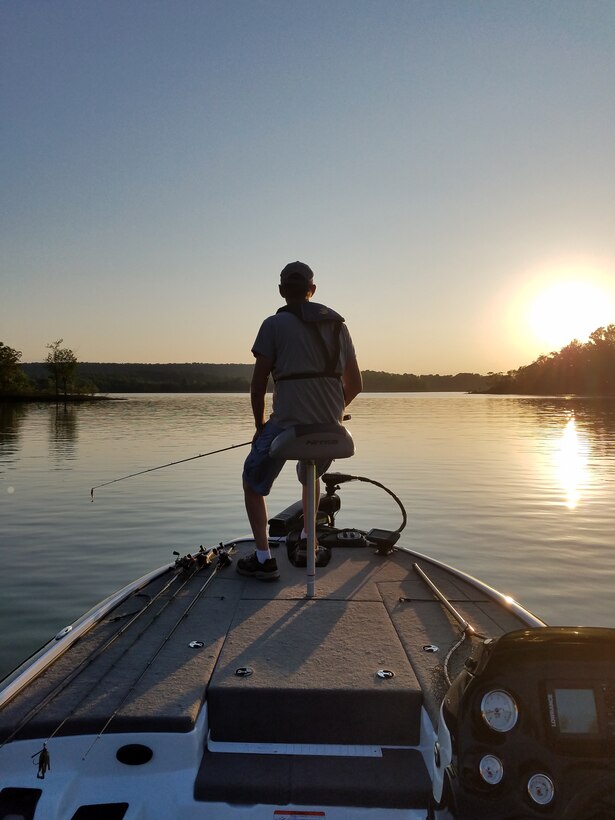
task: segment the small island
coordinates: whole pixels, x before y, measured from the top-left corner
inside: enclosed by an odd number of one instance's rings
[[[9,402],[70,403],[110,400],[107,396],[99,395],[98,387],[90,381],[81,377],[78,373],[78,361],[72,350],[61,347],[64,339],[60,339],[46,346],[49,351],[44,363],[41,364],[41,372],[39,378],[31,379],[23,369],[27,366],[21,363],[22,352],[0,342],[0,401]]]

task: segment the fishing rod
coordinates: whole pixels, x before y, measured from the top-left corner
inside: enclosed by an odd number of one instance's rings
[[[178,559],[175,564],[175,571],[170,580],[140,609],[128,615],[129,619],[118,631],[113,634],[91,654],[86,657],[64,678],[55,685],[39,703],[32,707],[16,728],[0,743],[0,749],[15,738],[20,731],[50,703],[67,688],[74,679],[95,660],[100,656],[161,598],[170,588],[174,584],[183,577],[184,581],[171,597],[167,601],[163,608],[173,599],[203,566],[207,566],[210,561],[209,555],[211,550],[204,551],[201,546],[199,552],[194,556],[186,556],[182,559]],[[184,572],[188,569],[192,570],[186,579]],[[58,732],[57,728],[48,740]],[[89,690],[84,697],[90,696]]]
[[[131,686],[83,755],[82,760],[85,760],[96,743],[100,739],[120,710],[176,631],[184,621],[203,593],[210,585],[219,571],[230,565],[232,560],[226,549],[226,545],[221,543],[219,548],[214,548],[212,552],[218,559],[212,568],[210,573],[188,606],[177,620]],[[234,543],[229,546],[234,549]],[[197,573],[192,573],[190,579]]]
[[[94,501],[94,490],[121,481],[147,473],[190,461],[248,445],[252,443],[252,439],[251,441],[233,445],[205,453],[172,462],[155,467],[150,468],[102,483],[91,488],[91,500]]]

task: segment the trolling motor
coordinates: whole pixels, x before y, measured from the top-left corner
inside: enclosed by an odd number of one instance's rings
[[[400,499],[386,487],[380,483],[365,477],[335,472],[323,474],[322,480],[325,485],[325,494],[321,497],[316,517],[316,526],[319,544],[326,546],[375,546],[378,554],[387,555],[391,553],[407,523],[407,514]],[[376,528],[366,531],[355,529],[339,529],[335,527],[335,517],[341,508],[341,500],[338,492],[340,485],[353,481],[360,481],[378,486],[394,498],[402,513],[402,524],[395,530]],[[303,526],[302,502],[296,502],[269,520],[269,533],[271,537],[285,537],[292,540],[294,533],[299,533]]]
[[[330,496],[339,499],[336,493],[340,484],[352,481],[360,481],[372,484],[379,487],[392,496],[402,511],[403,520],[399,528],[395,531],[378,528],[374,528],[363,534],[367,542],[376,546],[378,554],[387,555],[391,553],[400,536],[401,532],[405,527],[407,522],[407,514],[400,499],[391,491],[379,482],[361,476],[339,473],[327,473],[322,477],[326,487],[326,498]]]

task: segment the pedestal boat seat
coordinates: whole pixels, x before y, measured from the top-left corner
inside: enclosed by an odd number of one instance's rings
[[[307,519],[304,523],[307,536],[307,573],[306,594],[308,598],[314,597],[315,591],[316,512],[316,461],[342,459],[352,457],[355,452],[354,442],[350,433],[342,424],[323,424],[299,425],[287,429],[275,438],[270,449],[270,455],[275,458],[287,460],[297,460],[305,463],[307,478]]]

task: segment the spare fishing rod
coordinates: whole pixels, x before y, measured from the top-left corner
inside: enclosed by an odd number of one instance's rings
[[[187,617],[202,595],[212,582],[219,571],[230,565],[232,560],[226,548],[227,545],[221,543],[219,547],[212,550],[211,554],[216,556],[217,560],[211,569],[211,571],[187,607],[167,634],[158,648],[150,658],[138,676],[108,719],[84,754],[82,760],[86,758],[96,743],[102,736],[144,676],[157,658],[173,635]],[[188,581],[199,571],[198,565],[196,569],[191,575]],[[234,549],[234,542],[230,542],[230,548]]]
[[[94,500],[94,490],[118,482],[147,473],[208,456],[248,445],[252,443],[252,439],[251,441],[233,445],[205,453],[197,455],[165,464],[140,471],[93,486],[90,491],[92,503]]]
[[[130,614],[127,622],[91,654],[87,656],[64,678],[57,683],[26,715],[7,737],[3,738],[0,744],[0,748],[13,740],[23,728],[67,688],[70,683],[99,657],[160,599],[177,581],[183,579],[181,584],[164,604],[163,610],[189,582],[196,573],[203,567],[209,566],[218,552],[218,548],[211,548],[205,551],[201,546],[197,555],[188,555],[177,559],[175,563],[175,571],[169,581],[140,609]],[[60,727],[57,727],[47,740],[49,740],[56,734]],[[89,689],[82,700],[92,693]],[[60,725],[66,722],[66,717]]]

